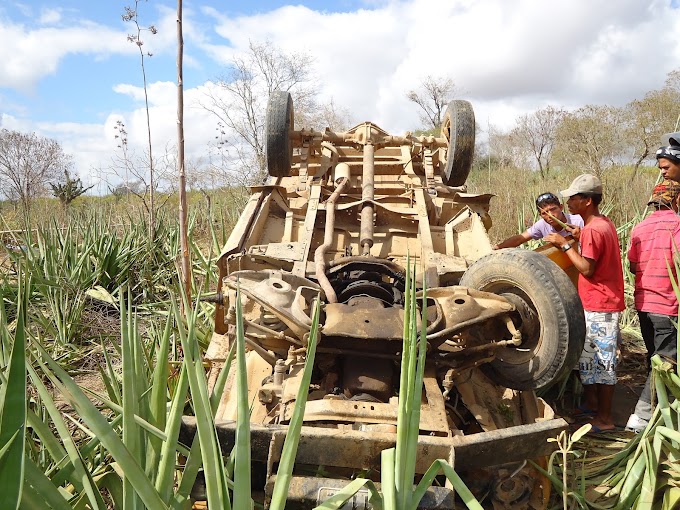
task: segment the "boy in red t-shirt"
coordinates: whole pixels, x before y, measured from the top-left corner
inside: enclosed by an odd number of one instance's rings
[[[611,414],[612,403],[616,378],[617,351],[620,312],[624,310],[624,284],[619,244],[615,225],[598,211],[602,198],[602,182],[594,175],[584,174],[574,179],[569,188],[560,193],[566,199],[570,212],[581,216],[585,222],[579,240],[581,248],[580,255],[560,234],[551,234],[544,239],[563,250],[579,272],[578,291],[585,311],[586,337],[583,352],[579,361],[579,371],[584,388],[585,408],[595,412],[591,422],[594,432],[616,429]]]

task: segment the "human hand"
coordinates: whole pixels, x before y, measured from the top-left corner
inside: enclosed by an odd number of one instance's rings
[[[581,227],[579,226],[569,224],[571,234],[577,241],[580,239],[581,231]]]
[[[561,248],[568,243],[567,239],[561,235],[557,233],[551,233],[544,237],[545,241],[549,242],[555,246]]]

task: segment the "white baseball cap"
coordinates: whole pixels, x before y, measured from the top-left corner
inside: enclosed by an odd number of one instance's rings
[[[599,178],[591,174],[582,174],[574,179],[568,188],[560,192],[560,195],[567,198],[577,194],[602,194],[602,184]]]

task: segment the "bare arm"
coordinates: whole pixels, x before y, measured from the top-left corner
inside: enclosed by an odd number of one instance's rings
[[[565,252],[576,269],[582,274],[587,277],[591,277],[594,272],[596,267],[596,260],[584,257],[578,252],[576,248],[573,247]],[[557,233],[553,233],[546,236],[544,239],[561,249],[565,246],[569,244],[567,239]]]
[[[531,237],[527,230],[525,232],[516,235],[509,238],[494,246],[493,249],[497,249],[517,247],[531,239]]]

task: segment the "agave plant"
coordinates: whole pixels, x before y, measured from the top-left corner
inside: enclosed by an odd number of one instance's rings
[[[21,284],[13,338],[0,300],[0,482],[9,508],[77,508],[103,509],[111,506],[126,510],[140,508],[183,509],[191,506],[191,490],[201,468],[205,477],[208,505],[215,508],[249,508],[253,506],[250,490],[249,412],[245,374],[245,344],[241,309],[237,310],[235,345],[239,398],[237,442],[232,452],[221,452],[214,422],[214,415],[229,372],[223,369],[211,395],[208,390],[206,374],[196,334],[196,321],[200,308],[197,304],[185,319],[172,301],[165,326],[151,343],[145,343],[141,336],[129,293],[119,295],[121,323],[121,373],[115,370],[108,354],[101,372],[107,394],[101,395],[80,387],[26,327],[27,285]],[[272,503],[283,509],[303,415],[307,389],[302,385],[282,458]],[[181,420],[188,403],[196,416],[198,434],[188,449],[178,442]],[[169,354],[174,335],[178,336],[185,355],[173,384]],[[318,332],[319,307],[317,302],[307,356],[313,360]],[[27,406],[26,373],[31,383],[31,405]],[[235,353],[233,348],[226,363],[228,368]],[[311,379],[311,367],[305,374],[306,380]],[[179,455],[187,459],[180,467]]]
[[[18,309],[15,334],[13,340],[10,336],[4,305],[4,299],[0,299],[0,362],[4,369],[0,374],[0,486],[7,508],[19,509],[24,480],[24,448],[27,410],[26,401],[26,369],[25,356],[26,342],[25,333],[26,305],[24,286],[20,286],[19,293],[23,298],[18,304]]]

